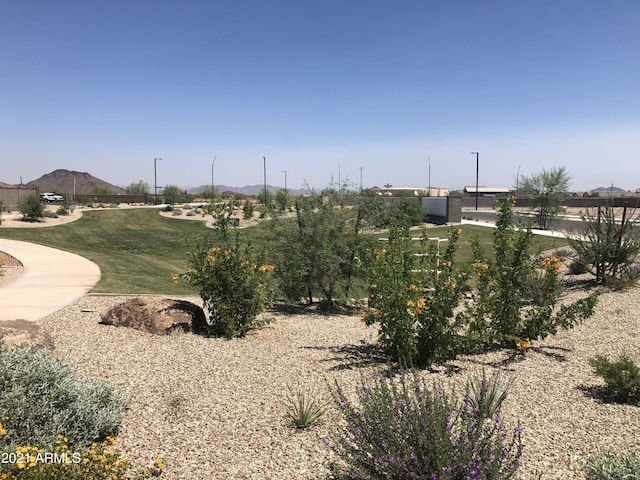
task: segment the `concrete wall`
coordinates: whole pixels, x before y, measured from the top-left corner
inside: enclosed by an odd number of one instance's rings
[[[422,197],[422,204],[423,210],[430,221],[437,223],[460,223],[462,218],[461,210],[462,208],[462,198],[449,196],[447,197]]]

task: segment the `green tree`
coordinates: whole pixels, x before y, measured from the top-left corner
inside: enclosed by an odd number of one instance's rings
[[[297,302],[306,298],[310,304],[317,298],[321,298],[330,309],[339,301],[345,301],[353,294],[354,280],[360,273],[357,253],[363,238],[361,232],[362,218],[357,209],[342,208],[338,203],[339,196],[312,192],[310,195],[296,198],[294,205],[296,215],[294,219],[282,219],[269,223],[272,246],[270,250],[276,269],[276,275],[280,289],[287,299]]]
[[[612,202],[608,202],[604,207],[598,207],[595,215],[589,212],[585,215],[581,215],[583,228],[581,232],[576,232],[568,238],[570,245],[576,252],[578,257],[577,261],[590,266],[598,284],[605,284],[610,278],[622,278],[634,264],[640,252],[640,227],[638,223],[639,217],[636,213],[636,209],[631,207],[615,208]]]
[[[543,169],[541,173],[536,174],[529,177],[523,177],[519,186],[519,190],[524,192],[534,199],[536,207],[536,215],[539,228],[543,229],[547,229],[551,221],[557,217],[559,210],[560,200],[565,196],[568,191],[571,177],[564,166],[547,170]]]
[[[243,218],[245,219],[249,219],[253,218],[254,208],[253,202],[251,199],[247,198],[244,202],[243,207]]]
[[[45,210],[43,203],[39,196],[35,194],[32,194],[21,197],[18,207],[19,212],[23,215],[23,220],[29,222],[36,222],[43,218]]]
[[[201,198],[215,199],[217,196],[217,191],[215,187],[209,186],[205,186],[200,194]]]
[[[284,212],[289,209],[293,205],[294,197],[290,194],[288,190],[281,189],[276,193],[275,200],[275,206],[279,212]]]
[[[150,189],[149,184],[141,180],[137,181],[139,182],[132,183],[125,188],[127,194],[148,194]]]
[[[168,185],[163,188],[162,193],[165,203],[172,205],[181,202],[190,201],[190,196],[186,192],[182,190],[178,187],[174,185]]]

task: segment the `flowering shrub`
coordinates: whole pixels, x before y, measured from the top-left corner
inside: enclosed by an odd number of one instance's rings
[[[233,243],[229,234],[229,219],[235,208],[235,204],[228,204],[213,213],[215,225],[222,238],[222,246],[212,246],[210,241],[206,241],[191,252],[188,265],[189,269],[181,275],[174,274],[173,278],[176,283],[181,276],[198,289],[201,297],[210,316],[210,330],[212,334],[229,338],[245,336],[248,331],[261,325],[256,316],[264,310],[265,304],[269,297],[268,276],[274,269],[273,265],[261,264],[248,243],[242,246],[237,231]]]
[[[592,315],[599,295],[598,291],[574,303],[557,307],[560,295],[558,276],[561,260],[553,255],[536,260],[530,253],[532,234],[530,225],[517,229],[512,219],[514,198],[510,198],[497,208],[497,220],[493,246],[495,261],[490,261],[481,248],[477,239],[472,243],[475,261],[473,265],[477,278],[477,301],[468,309],[469,321],[469,337],[477,344],[496,342],[504,346],[512,347],[526,339],[539,339],[571,327]]]
[[[363,311],[362,318],[367,325],[379,323],[379,343],[392,358],[406,364],[427,364],[454,358],[462,348],[462,338],[458,335],[461,325],[459,317],[454,314],[454,309],[459,303],[460,292],[466,287],[467,275],[453,270],[456,247],[461,230],[457,228],[451,232],[447,248],[441,260],[436,254],[435,246],[424,238],[417,250],[412,244],[407,227],[391,229],[387,247],[374,250],[369,261],[370,289],[367,306]]]
[[[522,452],[521,430],[519,426],[509,435],[498,410],[507,393],[498,391],[495,378],[488,380],[484,377],[474,384],[476,388],[467,387],[467,394],[460,402],[437,385],[428,386],[416,375],[401,374],[397,381],[379,377],[370,385],[362,383],[357,393],[358,401],[353,403],[338,385],[335,395],[338,407],[347,423],[324,442],[338,455],[340,460],[329,465],[336,478],[363,479],[427,479],[431,480],[476,479],[492,480],[512,478],[517,470]]]
[[[47,450],[34,446],[25,446],[16,448],[14,452],[8,453],[0,466],[0,480],[41,480],[58,479],[71,480],[102,479],[107,480],[142,479],[159,476],[165,467],[161,459],[156,460],[153,465],[140,471],[133,478],[130,471],[131,466],[113,446],[114,442],[113,437],[107,437],[103,443],[94,443],[88,448],[77,451],[70,450],[67,438],[60,436],[51,450]],[[0,424],[0,435],[4,434],[4,430]]]

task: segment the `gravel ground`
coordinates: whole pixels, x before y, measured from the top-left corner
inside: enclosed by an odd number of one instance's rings
[[[385,367],[371,359],[371,344],[375,342],[376,330],[363,325],[357,316],[324,316],[312,314],[272,314],[276,321],[263,329],[236,340],[211,339],[183,333],[162,337],[123,328],[98,325],[101,313],[129,297],[89,295],[43,320],[43,326],[53,336],[58,353],[68,358],[85,375],[104,379],[131,395],[130,410],[122,426],[116,445],[139,468],[159,457],[167,458],[164,479],[327,479],[326,462],[332,458],[322,441],[338,420],[337,412],[329,411],[320,424],[305,432],[291,428],[284,416],[281,403],[289,385],[315,385],[326,393],[325,381],[338,380],[347,391],[354,390],[363,376]],[[513,426],[518,420],[524,428],[525,457],[518,479],[581,479],[581,464],[588,456],[611,448],[619,451],[640,450],[640,408],[631,406],[603,403],[589,394],[589,388],[604,384],[587,363],[588,358],[599,353],[615,358],[624,351],[639,361],[640,347],[638,336],[640,293],[638,289],[602,294],[596,315],[580,326],[536,343],[530,351],[514,360],[506,351],[465,357],[451,363],[460,369],[449,377],[444,369],[424,374],[452,385],[460,385],[472,373],[499,371],[514,384],[502,411]],[[574,298],[585,294],[579,291],[569,294]],[[198,298],[187,298],[199,304]]]
[[[13,257],[4,252],[0,252],[0,287],[7,284],[16,279],[21,275],[23,271],[23,267],[21,262]]]

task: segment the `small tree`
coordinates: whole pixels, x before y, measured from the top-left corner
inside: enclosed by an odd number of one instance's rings
[[[140,179],[137,183],[132,183],[125,188],[127,194],[149,194],[149,184],[141,180]]]
[[[565,167],[561,167],[548,170],[543,169],[541,173],[536,174],[529,177],[523,177],[519,186],[519,190],[524,192],[531,196],[535,201],[536,207],[536,214],[539,228],[543,229],[547,229],[551,221],[556,218],[559,212],[559,207],[560,201],[569,189],[569,182],[571,178]]]
[[[243,206],[243,218],[245,219],[249,219],[253,218],[254,208],[253,202],[251,199],[247,198],[244,203]]]
[[[288,190],[280,189],[276,194],[275,199],[275,203],[276,207],[280,212],[284,212],[290,208],[293,204],[294,197],[290,194]]]
[[[19,212],[23,215],[23,220],[29,222],[36,222],[44,217],[45,208],[39,196],[35,194],[32,194],[21,197],[18,208]]]
[[[568,238],[570,245],[576,252],[578,256],[577,261],[593,267],[591,271],[595,276],[598,284],[605,284],[608,278],[619,278],[633,265],[640,251],[640,228],[638,224],[639,217],[636,213],[636,209],[626,206],[616,209],[611,202],[603,207],[598,207],[595,215],[589,212],[581,216],[584,231],[576,233]]]

